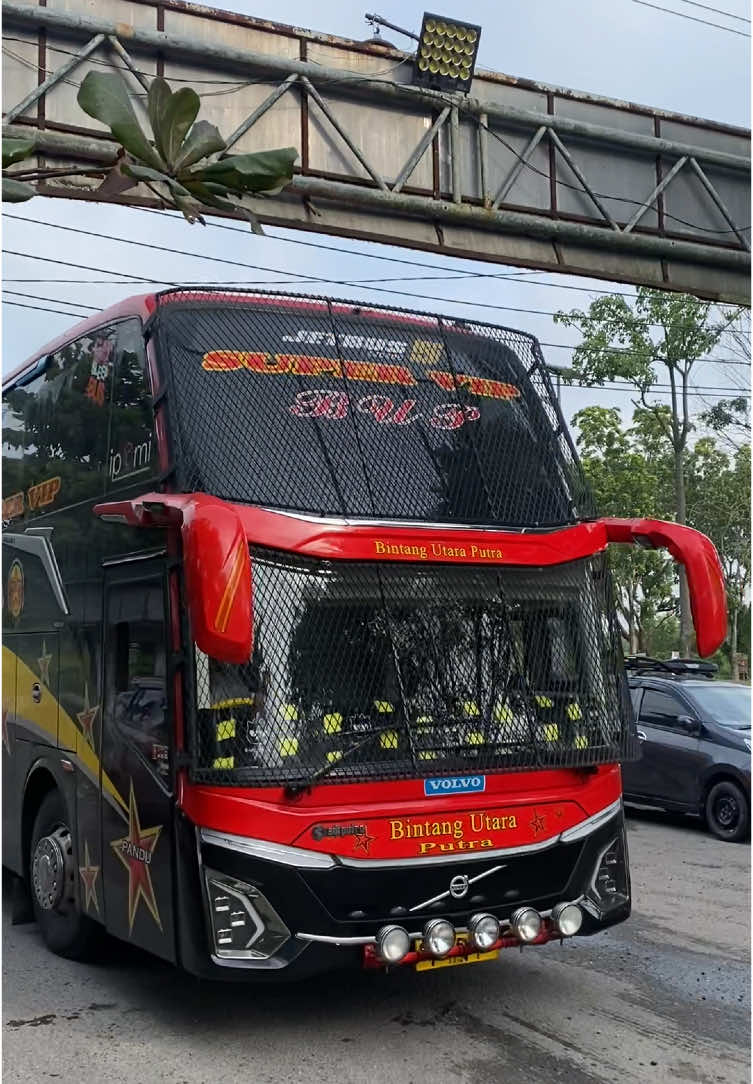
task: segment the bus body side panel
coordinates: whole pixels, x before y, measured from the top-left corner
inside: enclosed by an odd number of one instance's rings
[[[108,931],[169,961],[175,962],[173,902],[174,867],[171,720],[167,696],[168,636],[165,556],[134,558],[115,562],[105,568],[104,621],[104,676],[102,763],[102,867]]]

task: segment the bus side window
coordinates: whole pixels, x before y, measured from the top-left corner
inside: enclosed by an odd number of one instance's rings
[[[110,663],[108,675],[108,699],[113,706],[113,720],[122,738],[135,748],[159,775],[168,774],[168,730],[166,670],[166,629],[163,609],[164,603],[161,583],[154,582],[118,588],[110,593],[109,609],[111,620],[108,630],[110,645]]]
[[[127,485],[148,480],[156,470],[157,456],[154,435],[152,398],[147,371],[145,350],[141,325],[138,320],[129,320],[118,325],[117,356],[112,406],[111,431],[107,463],[107,489],[111,490]]]

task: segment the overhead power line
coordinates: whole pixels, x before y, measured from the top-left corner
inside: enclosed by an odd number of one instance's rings
[[[751,20],[745,17],[697,2],[697,0],[678,0],[687,5],[711,12],[742,23],[750,24]]]
[[[98,270],[92,267],[58,259],[19,252],[15,250],[5,249],[6,254],[69,267],[83,267],[88,270]],[[565,349],[573,351],[578,347],[573,345],[558,343],[552,343],[538,340],[541,346],[558,349]],[[179,283],[144,279],[143,283],[182,287],[186,287],[190,284],[184,281]],[[497,308],[493,305],[487,305],[443,298],[433,298],[447,304],[472,304],[487,308]],[[746,364],[724,358],[710,358],[708,359],[698,359],[698,362],[712,362],[731,364]],[[630,351],[634,357],[644,357],[661,363],[662,359],[652,355]],[[407,293],[403,291],[395,291],[381,290],[388,293],[397,292],[410,297],[420,299],[428,297],[429,295]],[[226,282],[212,283],[201,282],[192,285],[197,286],[219,286],[232,285]],[[608,351],[615,353],[625,353],[624,348],[612,347]],[[274,285],[292,285],[288,280]],[[247,281],[243,280],[242,285],[250,285]],[[323,280],[327,282],[332,282],[337,280]],[[110,273],[121,274],[120,272],[108,272]]]
[[[638,390],[628,381],[615,378],[603,381],[599,384],[594,384],[581,380],[573,379],[566,381],[566,386],[589,387],[618,390],[624,389],[636,394]],[[688,394],[701,396],[705,394],[723,398],[731,397],[736,392],[739,397],[748,397],[737,389],[728,389],[715,386],[708,386],[692,385],[696,389]],[[4,299],[3,304],[39,311],[50,312],[74,317],[80,320],[87,318],[89,314],[75,313],[68,310],[50,308]],[[655,382],[645,390],[659,394],[666,394],[672,389],[668,383]],[[20,294],[16,295],[38,299],[33,295]],[[543,346],[562,345],[564,344],[555,344],[539,343]],[[90,309],[95,307],[84,305],[78,307]],[[70,303],[73,308],[79,303]],[[51,300],[43,297],[37,300]],[[70,304],[65,301],[59,304]],[[572,350],[574,347],[564,347]]]
[[[458,300],[432,295],[376,286],[370,283],[390,280],[370,280],[338,279],[330,277],[311,275],[299,272],[204,254],[139,240],[117,236],[4,212],[6,218],[90,237],[100,240],[107,240],[166,253],[170,255],[180,255],[200,260],[272,274],[288,275],[287,284],[308,283],[349,286],[369,285],[371,291],[433,302],[462,304],[471,307],[506,312],[553,317],[555,313],[551,311],[465,300]],[[682,328],[682,324],[666,325]],[[410,277],[407,281],[421,281]],[[597,318],[584,315],[587,320]],[[469,277],[479,277],[474,274]]]
[[[648,0],[632,0],[638,4],[662,12],[674,15],[684,19],[729,32],[729,33],[749,39],[751,35],[742,31],[735,29],[681,12],[648,2]],[[719,14],[726,14],[723,11]],[[735,18],[735,16],[729,16],[728,17]]]

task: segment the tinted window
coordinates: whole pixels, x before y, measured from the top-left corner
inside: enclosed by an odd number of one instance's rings
[[[630,688],[630,694],[634,713],[637,718],[640,705],[641,697],[643,691],[641,687]]]
[[[499,330],[487,335],[425,321],[313,314],[241,304],[222,306],[170,304],[159,317],[159,346],[172,371],[173,406],[170,414],[179,449],[178,468],[181,488],[204,490],[229,499],[317,513],[531,526],[572,522],[577,518],[576,465],[565,455],[559,419],[529,337]]]
[[[645,689],[640,716],[641,720],[654,725],[669,726],[675,726],[678,715],[687,714],[687,710],[677,697],[651,689]]]
[[[23,495],[18,511],[28,518],[101,494],[104,488],[104,466],[107,455],[109,406],[116,338],[115,328],[105,328],[72,342],[50,356],[43,371],[25,386],[15,388],[6,395],[12,443],[17,443],[19,434],[23,431],[20,479]]]
[[[166,704],[166,632],[162,583],[154,581],[115,588],[108,595],[109,653],[108,682],[108,701],[114,706],[114,722],[124,740],[135,747],[157,772],[166,774],[168,766],[167,756],[168,736]]]
[[[139,320],[131,320],[103,328],[76,340],[49,356],[40,373],[26,385],[7,392],[3,402],[3,482],[4,520],[32,517],[104,494],[106,473],[113,487],[137,476],[148,478],[157,456],[153,436],[151,399],[146,382],[144,349]]]
[[[156,461],[156,444],[153,433],[153,415],[152,400],[146,368],[146,359],[140,321],[132,320],[118,326],[118,352],[112,403],[111,431],[107,464],[107,488],[117,488],[137,480],[147,479],[154,472]]]

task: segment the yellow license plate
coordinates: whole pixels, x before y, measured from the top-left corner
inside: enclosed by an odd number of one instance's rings
[[[500,950],[495,950],[488,952],[476,952],[465,955],[454,956],[443,958],[434,958],[421,960],[414,964],[416,971],[431,970],[443,967],[463,965],[479,962],[491,960],[498,958]],[[416,946],[416,950],[420,950],[420,941]]]

